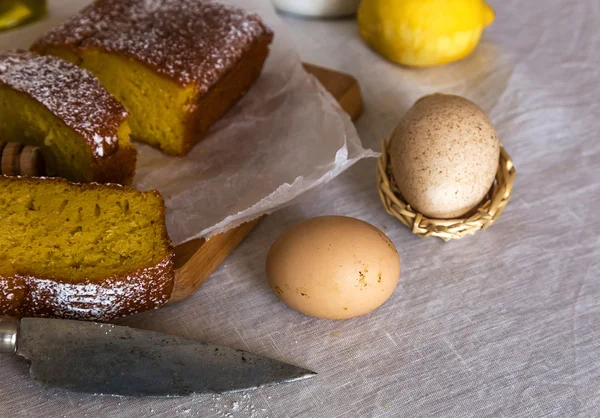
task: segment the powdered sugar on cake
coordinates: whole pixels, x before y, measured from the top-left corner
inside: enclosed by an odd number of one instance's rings
[[[77,283],[61,280],[45,279],[23,275],[16,275],[10,278],[0,276],[0,314],[23,316],[50,317],[85,320],[108,321],[123,316],[150,309],[157,308],[167,303],[173,287],[172,257],[170,256],[153,266],[140,269],[129,274],[117,275],[101,280],[88,280]]]
[[[18,51],[0,55],[0,82],[28,95],[40,103],[72,129],[84,137],[97,157],[108,156],[118,149],[117,129],[128,116],[124,107],[101,86],[99,82],[91,73],[65,61],[49,56],[40,56],[24,51]]]
[[[271,36],[271,32],[263,23],[260,17],[237,8],[201,0],[98,0],[62,25],[52,30],[36,43],[34,48],[54,45],[85,49],[94,48],[122,54],[148,65],[158,73],[167,77],[182,85],[195,84],[200,93],[206,92],[219,78],[232,69],[254,42],[262,36]]]
[[[113,142],[112,138],[109,137],[105,138],[97,134],[93,134],[93,140],[95,144],[96,148],[95,149],[96,154],[100,157],[103,157],[104,153],[103,146],[104,143],[111,143]]]

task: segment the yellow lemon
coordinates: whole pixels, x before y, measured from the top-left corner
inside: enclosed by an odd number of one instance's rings
[[[493,9],[483,0],[362,0],[358,13],[359,34],[372,48],[391,61],[410,66],[423,67],[441,65],[464,58],[474,50],[480,39],[483,29],[494,21],[495,15]]]

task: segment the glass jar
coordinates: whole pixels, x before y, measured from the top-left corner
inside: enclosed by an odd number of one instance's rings
[[[326,18],[350,16],[355,14],[361,1],[359,0],[272,0],[276,8],[281,11],[301,16],[320,18]]]
[[[47,12],[46,0],[0,0],[0,31],[6,30],[28,23],[39,20],[45,16]]]

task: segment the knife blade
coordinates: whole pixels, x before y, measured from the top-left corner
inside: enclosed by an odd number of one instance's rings
[[[317,374],[308,370],[244,351],[150,331],[108,324],[57,319],[29,318],[18,319],[0,315],[0,353],[15,353],[29,360],[31,377],[42,386],[60,388],[78,392],[127,396],[184,396],[193,394],[230,392],[301,380],[312,377]]]

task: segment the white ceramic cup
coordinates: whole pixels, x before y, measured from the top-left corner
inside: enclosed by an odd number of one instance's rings
[[[336,17],[349,16],[355,14],[357,10],[361,0],[272,0],[276,8],[282,11],[298,15],[312,17]]]

